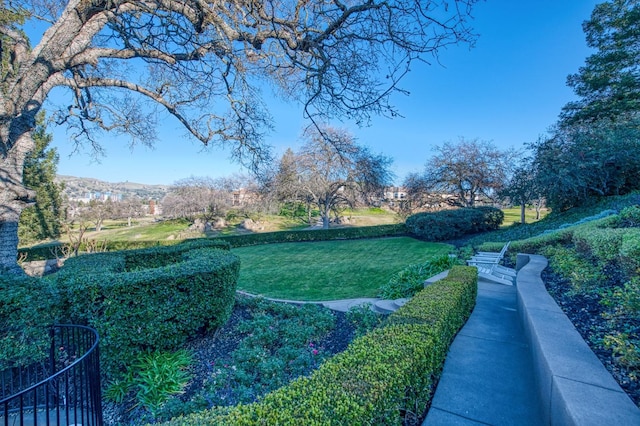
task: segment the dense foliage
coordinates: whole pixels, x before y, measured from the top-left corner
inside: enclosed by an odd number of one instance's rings
[[[533,166],[537,177],[537,183],[545,196],[550,207],[557,210],[563,210],[588,203],[591,199],[624,194],[640,188],[640,128],[637,121],[626,121],[611,123],[601,121],[585,126],[563,127],[557,129],[550,138],[541,140],[532,145],[535,155]]]
[[[207,373],[188,398],[171,398],[156,418],[169,419],[178,415],[184,415],[210,408],[214,406],[231,406],[241,403],[250,403],[287,384],[295,378],[309,374],[330,356],[331,352],[322,346],[322,339],[336,327],[336,318],[330,310],[314,304],[298,306],[267,301],[263,299],[238,297],[236,302],[244,316],[235,329],[238,343],[236,348],[219,356],[205,366]]]
[[[419,213],[408,217],[405,224],[409,233],[418,238],[430,241],[443,241],[458,238],[465,235],[498,229],[504,218],[504,213],[498,208],[484,206],[476,208],[463,208],[452,210],[444,210],[432,213],[430,212]]]
[[[590,19],[583,24],[588,46],[594,49],[594,53],[587,58],[584,66],[568,78],[568,85],[574,89],[578,99],[567,104],[563,109],[560,120],[550,136],[533,144],[534,161],[533,166],[537,180],[550,206],[558,211],[589,203],[592,198],[624,194],[640,188],[640,132],[638,124],[640,108],[640,2],[636,0],[610,0],[595,6]]]
[[[52,140],[52,136],[46,132],[44,114],[40,114],[33,135],[35,146],[34,150],[27,155],[24,166],[24,185],[36,192],[36,201],[34,205],[25,209],[20,217],[18,232],[21,245],[58,237],[61,230],[61,221],[63,217],[62,184],[55,183],[58,159],[57,149],[48,147]]]
[[[220,249],[221,244],[207,240],[195,240],[190,242],[170,247],[85,255],[69,259],[61,271],[42,280],[60,290],[62,313],[59,319],[92,326],[97,329],[101,338],[102,361],[107,373],[116,375],[132,363],[140,352],[147,350],[169,350],[177,348],[198,331],[207,328],[215,328],[226,321],[232,308],[239,269],[239,259],[227,250]]]
[[[387,300],[392,300],[411,297],[424,288],[424,284],[427,279],[436,275],[450,268],[458,262],[457,258],[447,255],[431,259],[422,263],[410,265],[393,275],[385,285],[381,287],[378,297]]]
[[[432,394],[434,380],[440,373],[448,346],[473,309],[477,288],[477,273],[474,268],[459,266],[452,269],[449,277],[426,288],[389,318],[386,324],[353,341],[346,351],[328,360],[310,376],[297,379],[287,386],[268,394],[257,403],[226,408],[216,408],[173,420],[167,425],[230,425],[266,423],[275,424],[321,424],[325,425],[358,424],[401,424],[406,416],[422,415]]]
[[[594,50],[578,73],[569,76],[568,84],[580,98],[567,104],[563,109],[562,120],[571,126],[578,123],[589,124],[602,120],[614,122],[635,117],[640,109],[640,46],[638,42],[640,35],[640,2],[636,0],[610,0],[596,5],[589,20],[583,24],[587,45]]]
[[[59,296],[58,291],[47,283],[37,279],[28,277],[16,277],[0,274],[0,371],[18,365],[27,365],[33,362],[42,360],[46,355],[50,342],[48,328],[54,321],[59,313]]]

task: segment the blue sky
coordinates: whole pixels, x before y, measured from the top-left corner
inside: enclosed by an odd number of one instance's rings
[[[566,86],[566,76],[576,72],[590,53],[581,26],[599,1],[589,0],[540,0],[529,2],[514,0],[487,0],[476,5],[472,25],[480,36],[474,49],[464,45],[452,46],[440,53],[440,64],[416,64],[400,86],[410,92],[410,96],[396,95],[392,100],[404,118],[375,118],[369,128],[359,128],[350,123],[332,123],[350,128],[360,144],[369,146],[373,152],[384,154],[394,159],[392,166],[398,185],[407,173],[422,170],[434,147],[459,138],[489,140],[501,149],[514,148],[519,149],[543,136],[556,121],[561,107],[574,98],[572,90]],[[107,154],[98,164],[87,152],[73,153],[65,129],[51,126],[47,129],[54,135],[53,145],[60,153],[59,174],[93,178],[113,182],[127,181],[150,184],[168,184],[190,176],[227,176],[244,170],[229,161],[229,153],[219,149],[203,151],[201,144],[187,138],[178,123],[166,122],[159,133],[160,137],[152,150],[141,145],[130,149],[128,138],[114,139],[105,134],[103,145]],[[270,108],[275,120],[275,130],[267,139],[277,155],[299,146],[299,135],[305,124],[300,106],[272,102]]]

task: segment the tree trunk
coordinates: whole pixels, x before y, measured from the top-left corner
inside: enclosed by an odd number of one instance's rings
[[[525,224],[526,223],[525,210],[525,203],[521,203],[520,206],[520,214],[521,224]]]
[[[330,218],[328,214],[324,214],[322,218],[323,224],[323,229],[329,229],[330,219]]]
[[[539,198],[535,201],[534,205],[535,205],[536,216],[536,220],[540,220],[540,213],[542,206],[542,200],[543,199]]]
[[[22,185],[25,156],[35,147],[29,130],[18,137],[14,146],[10,150],[1,152],[0,161],[0,272],[5,272],[13,274],[23,274],[24,272],[17,263],[18,245],[18,225],[20,216],[23,210],[35,202],[35,192],[26,188]],[[16,128],[15,120],[0,126],[0,143],[8,141],[12,126]]]

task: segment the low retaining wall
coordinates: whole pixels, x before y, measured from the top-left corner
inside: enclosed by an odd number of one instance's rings
[[[537,255],[518,254],[517,266],[518,272],[516,284],[518,311],[523,328],[531,349],[543,418],[547,424],[560,425],[640,425],[640,410],[622,389],[592,351],[552,297],[548,293],[540,275],[547,265],[547,259]]]

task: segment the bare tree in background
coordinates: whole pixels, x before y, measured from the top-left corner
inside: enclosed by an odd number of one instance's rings
[[[441,193],[434,192],[434,189],[424,177],[424,176],[418,173],[410,173],[404,178],[403,187],[406,192],[406,196],[403,200],[396,201],[398,205],[397,213],[401,218],[405,219],[412,214],[418,211],[440,210],[444,206],[448,206],[446,199]]]
[[[324,127],[320,130],[311,129],[306,132],[306,142],[299,152],[281,163],[275,190],[282,194],[283,200],[294,201],[307,204],[309,209],[314,206],[319,210],[324,230],[328,228],[332,217],[337,217],[344,208],[354,207],[359,199],[367,202],[373,199],[382,199],[384,188],[390,184],[392,176],[389,167],[391,160],[385,156],[372,154],[366,147],[358,145],[352,135],[343,129]]]
[[[171,115],[197,140],[230,150],[234,159],[254,167],[270,155],[262,138],[272,125],[259,90],[266,84],[284,98],[303,103],[306,116],[317,122],[337,116],[366,124],[372,114],[395,116],[398,112],[389,103],[390,94],[403,90],[397,85],[415,60],[434,60],[439,50],[448,45],[475,40],[466,23],[475,0],[400,0],[393,2],[382,0],[321,1],[287,0],[280,2],[243,1],[231,2],[192,0],[175,1],[69,0],[4,0],[0,15],[1,68],[0,113],[0,268],[15,273],[21,272],[17,264],[17,223],[22,210],[33,202],[34,194],[22,184],[24,158],[34,147],[32,136],[37,114],[54,87],[68,95],[54,114],[58,123],[68,125],[74,143],[87,145],[100,152],[99,131],[106,130],[131,136],[132,142],[153,143],[157,121]],[[39,39],[29,40],[24,26],[35,19],[45,31]]]
[[[513,168],[514,159],[518,156],[516,152],[512,150],[501,151],[490,142],[476,139],[469,140],[461,138],[456,142],[446,142],[441,146],[435,147],[435,154],[427,161],[424,172],[420,175],[410,175],[414,182],[404,182],[407,186],[412,185],[424,193],[439,196],[448,204],[455,207],[473,207],[478,199],[482,198],[490,201],[497,200],[499,192],[506,184]]]
[[[228,182],[223,179],[215,179],[208,177],[192,177],[180,180],[174,183],[167,195],[163,198],[162,203],[163,212],[165,216],[176,218],[194,218],[199,217],[207,221],[211,220],[218,217],[224,216],[228,210],[232,205],[233,200],[232,195],[232,189],[227,187]]]
[[[139,196],[135,195],[131,195],[116,204],[115,209],[118,217],[127,219],[127,226],[131,227],[133,218],[141,217],[145,215],[145,210],[143,204],[143,200]]]

